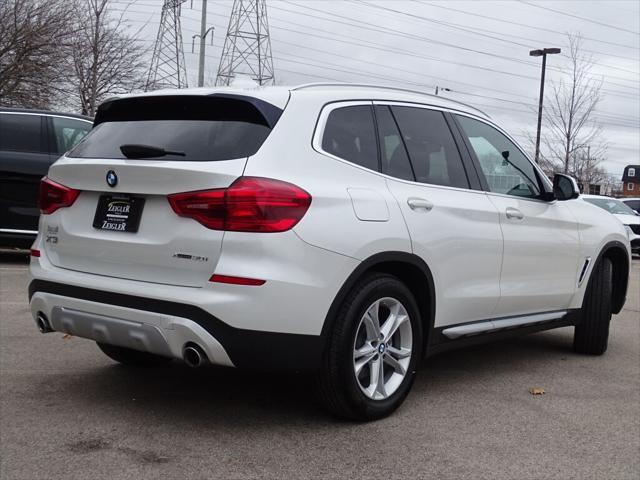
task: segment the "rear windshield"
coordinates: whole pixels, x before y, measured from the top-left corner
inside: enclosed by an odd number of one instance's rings
[[[266,139],[279,115],[276,107],[266,104],[267,116],[263,112],[265,106],[234,98],[193,96],[159,96],[116,100],[103,105],[96,116],[95,126],[82,142],[69,152],[68,157],[86,158],[121,159],[127,158],[119,148],[123,145],[144,145],[163,149],[169,152],[179,152],[180,156],[170,153],[159,157],[149,156],[143,159],[175,161],[218,161],[247,157],[255,154]]]

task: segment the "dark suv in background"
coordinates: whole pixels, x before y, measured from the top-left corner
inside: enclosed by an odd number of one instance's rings
[[[37,233],[39,213],[37,206],[38,191],[40,180],[47,172],[51,164],[60,156],[77,144],[92,128],[92,119],[77,115],[44,111],[0,108],[0,246],[7,247],[29,248]]]

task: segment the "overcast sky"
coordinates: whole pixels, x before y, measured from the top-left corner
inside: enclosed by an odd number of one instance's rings
[[[567,47],[566,31],[583,35],[583,50],[594,57],[593,76],[603,79],[602,100],[594,117],[603,125],[603,138],[609,145],[605,167],[612,174],[620,175],[625,165],[640,162],[640,0],[559,0],[555,1],[415,0],[267,0],[276,83],[288,85],[321,81],[365,82],[416,88],[433,93],[436,85],[453,90],[442,94],[481,108],[528,148],[525,132],[535,132],[541,59],[529,57],[529,49],[548,47]],[[158,31],[162,0],[111,0],[113,10],[125,9],[131,30],[140,30],[140,38],[151,47]],[[205,86],[214,84],[232,5],[232,0],[208,0],[208,26],[216,27],[212,47],[208,41],[206,52]],[[183,5],[181,18],[189,86],[197,84],[198,44],[192,54],[192,36],[200,31],[201,0],[188,0]],[[568,58],[563,54],[548,57],[547,81],[559,81],[563,76],[556,68],[568,65]]]

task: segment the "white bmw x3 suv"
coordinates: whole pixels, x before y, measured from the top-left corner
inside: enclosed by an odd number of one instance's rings
[[[106,355],[127,365],[159,365],[178,357],[194,367],[205,362],[232,367],[316,372],[320,397],[334,414],[365,421],[385,416],[399,406],[409,392],[421,358],[444,350],[510,335],[575,325],[575,351],[600,355],[606,350],[610,317],[622,309],[626,294],[631,251],[625,227],[607,212],[577,199],[578,189],[570,177],[556,176],[553,186],[508,135],[480,111],[457,102],[412,91],[363,85],[315,84],[293,88],[205,89],[156,92],[113,99],[100,105],[91,134],[52,166],[41,184],[39,234],[32,248],[29,294],[31,311],[41,332],[59,331],[94,340]]]

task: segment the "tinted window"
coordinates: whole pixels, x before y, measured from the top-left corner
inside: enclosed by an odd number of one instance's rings
[[[478,160],[492,192],[524,197],[537,197],[541,193],[534,167],[519,149],[504,135],[494,128],[482,122],[467,117],[457,116],[464,132],[468,138]]]
[[[272,126],[258,107],[249,101],[213,96],[157,96],[116,100],[102,105],[97,113],[94,128],[68,155],[72,157],[120,159],[125,157],[119,147],[123,145],[144,145],[181,153],[181,155],[169,155],[144,158],[174,161],[209,161],[226,160],[247,157],[255,154],[271,132]],[[267,103],[265,108],[271,108],[277,115],[282,111]]]
[[[605,210],[613,214],[635,215],[634,211],[627,205],[621,201],[611,198],[604,197],[600,198],[584,198],[584,200]]]
[[[640,211],[640,200],[625,200],[624,203],[634,210],[638,211],[639,209]]]
[[[25,152],[36,152],[49,153],[43,141],[41,116],[37,115],[23,114],[11,114],[5,113],[0,115],[0,150],[18,151]]]
[[[378,170],[378,156],[372,110],[371,106],[363,105],[338,108],[332,111],[328,116],[322,140],[322,149],[340,158],[373,170]]]
[[[73,148],[91,129],[92,125],[90,122],[61,117],[52,117],[53,122],[54,136],[55,137],[57,153],[62,154]]]
[[[409,159],[401,136],[394,119],[388,106],[376,106],[375,111],[379,137],[381,154],[382,172],[397,178],[414,181],[415,180]]]
[[[441,112],[420,108],[395,106],[391,108],[403,137],[417,182],[465,188],[469,187],[462,161],[444,116]]]

